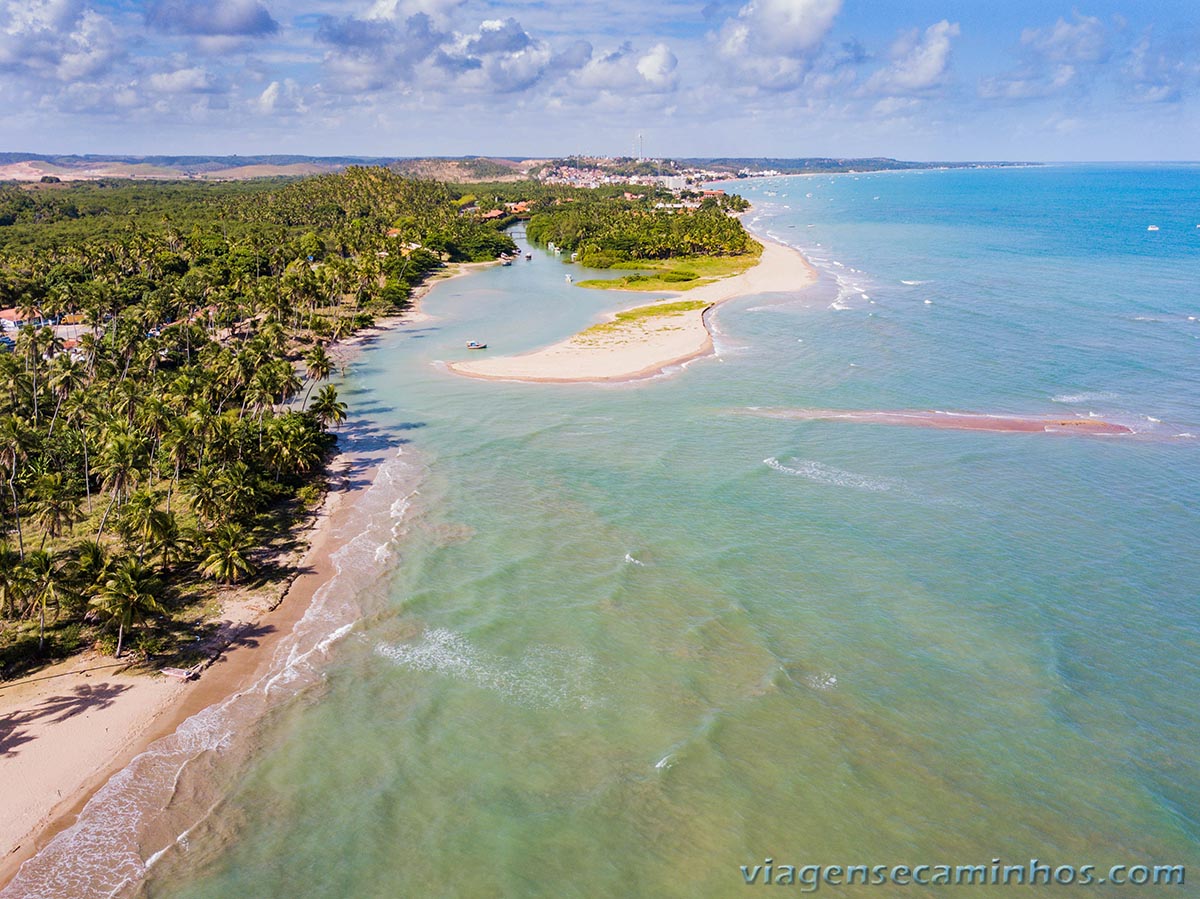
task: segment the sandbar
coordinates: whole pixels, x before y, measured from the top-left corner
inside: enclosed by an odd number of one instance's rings
[[[650,304],[642,304],[609,315],[597,326],[542,349],[521,355],[495,356],[451,363],[447,367],[455,373],[474,378],[558,383],[631,381],[659,374],[665,369],[713,352],[713,342],[707,319],[714,306],[736,297],[769,293],[789,293],[803,289],[815,281],[818,274],[798,250],[760,237],[764,249],[758,263],[747,271]],[[663,307],[667,314],[653,315],[654,307]]]
[[[746,413],[763,417],[793,420],[847,421],[891,425],[942,429],[1034,433],[1077,433],[1103,435],[1126,435],[1134,433],[1130,427],[1096,418],[1075,419],[1032,417],[979,413],[959,413],[930,410],[839,410],[817,409],[750,409]]]

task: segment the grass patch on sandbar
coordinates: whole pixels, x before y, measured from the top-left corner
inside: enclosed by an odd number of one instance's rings
[[[658,260],[638,260],[616,263],[612,269],[633,270],[634,274],[615,279],[591,279],[578,282],[578,286],[596,289],[616,289],[646,291],[683,291],[711,283],[716,280],[740,274],[756,264],[761,256],[762,246],[756,242],[751,252],[735,256],[695,256]]]
[[[631,327],[642,327],[654,319],[669,317],[706,309],[711,303],[704,301],[681,301],[672,303],[656,304],[639,307],[617,313],[615,320],[595,325],[577,335],[577,339],[585,340],[621,331]]]

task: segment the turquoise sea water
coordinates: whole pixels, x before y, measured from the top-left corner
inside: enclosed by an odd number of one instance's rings
[[[348,436],[385,462],[303,638],[252,703],[215,712],[135,778],[103,795],[61,847],[24,871],[24,885],[111,884],[96,872],[122,869],[155,897],[742,896],[741,865],[964,864],[1186,864],[1200,881],[1200,665],[1200,512],[1200,167],[1048,167],[757,180],[732,184],[756,204],[747,224],[804,250],[822,273],[820,283],[793,294],[737,299],[717,311],[718,356],[635,386],[527,385],[458,379],[436,363],[465,357],[464,340],[485,338],[497,352],[529,350],[570,333],[627,298],[569,287],[552,257],[488,271],[438,287],[425,302],[431,321],[386,335],[360,355],[344,386],[361,427]],[[752,407],[968,411],[1038,416],[1100,416],[1135,428],[1133,437],[965,432],[756,417]],[[822,896],[1008,895],[1007,889],[820,886]],[[116,867],[95,835],[123,815],[154,821]],[[1130,895],[1110,887],[1041,887],[1028,895]],[[141,781],[160,792],[129,801]]]

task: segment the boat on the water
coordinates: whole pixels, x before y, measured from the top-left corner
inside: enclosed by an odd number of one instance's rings
[[[474,340],[466,342],[466,348],[470,350],[481,350],[487,348],[487,344]]]
[[[1155,225],[1152,225],[1148,226],[1147,231],[1158,231],[1160,230],[1159,226]]]

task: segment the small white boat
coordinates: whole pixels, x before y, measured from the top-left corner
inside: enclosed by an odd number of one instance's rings
[[[1148,226],[1147,231],[1156,232],[1160,230],[1159,226],[1155,225],[1152,225]]]
[[[573,277],[569,274],[565,276],[565,280],[568,284],[573,282]]]
[[[470,350],[481,350],[487,348],[487,344],[472,340],[466,343],[466,348]]]

